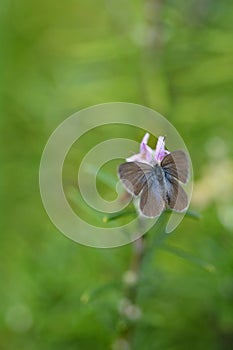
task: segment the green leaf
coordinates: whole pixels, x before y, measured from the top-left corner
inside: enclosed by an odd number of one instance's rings
[[[127,210],[123,210],[116,213],[105,215],[103,218],[103,222],[107,223],[107,222],[115,220],[120,218],[123,217],[134,214],[136,214],[136,210],[134,208]]]
[[[186,217],[189,217],[195,219],[199,219],[201,218],[201,214],[192,210],[187,210],[187,212],[185,214]]]
[[[189,261],[190,262],[195,264],[196,265],[200,266],[205,270],[211,273],[215,272],[216,270],[215,266],[199,258],[194,256],[189,253],[178,247],[172,246],[168,244],[162,244],[160,248],[164,250],[174,254],[179,257]]]
[[[185,217],[187,217],[195,219],[199,219],[201,218],[201,214],[197,212],[191,210],[187,210],[185,213]],[[174,213],[178,215],[182,214],[180,213],[170,209],[168,209],[164,212],[167,213]]]

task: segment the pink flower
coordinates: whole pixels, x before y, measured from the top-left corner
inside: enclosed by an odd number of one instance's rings
[[[153,156],[153,152],[152,150],[147,144],[149,137],[149,133],[146,133],[142,140],[141,144],[140,145],[140,153],[134,155],[126,159],[127,162],[131,162],[135,161],[142,162],[151,163]]]
[[[155,154],[154,159],[158,162],[160,163],[165,156],[171,152],[169,152],[166,150],[165,149],[165,137],[161,136],[158,139],[155,151]]]
[[[151,164],[153,164],[155,160],[156,162],[160,163],[165,156],[171,152],[166,151],[165,148],[165,137],[161,136],[158,139],[155,151],[152,150],[147,144],[149,137],[149,133],[146,133],[140,145],[140,153],[134,155],[126,159],[127,162],[135,162],[133,161],[143,162]]]

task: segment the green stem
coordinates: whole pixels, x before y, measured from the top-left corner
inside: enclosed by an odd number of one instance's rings
[[[123,293],[122,304],[119,310],[120,315],[119,330],[118,337],[115,343],[116,345],[115,349],[120,349],[124,346],[130,348],[130,347],[137,322],[140,321],[141,311],[137,303],[138,294],[141,283],[139,283],[143,276],[142,275],[143,271],[146,270],[146,266],[150,263],[152,255],[154,255],[155,249],[160,246],[168,235],[165,234],[165,230],[167,219],[166,215],[162,214],[154,227],[145,235],[133,242],[131,259],[129,264],[129,268],[125,273],[123,277]]]

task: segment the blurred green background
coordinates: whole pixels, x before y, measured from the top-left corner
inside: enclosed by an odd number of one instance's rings
[[[177,1],[145,0],[78,0],[56,1],[2,0],[0,6],[1,15],[2,117],[2,142],[1,152],[4,163],[1,242],[0,247],[0,349],[50,349],[101,349],[134,349],[185,350],[190,347],[196,350],[229,350],[233,348],[233,182],[232,139],[233,121],[233,10],[232,1],[202,0]],[[125,282],[133,252],[132,245],[107,250],[90,248],[76,244],[61,234],[49,220],[41,202],[38,183],[38,171],[40,159],[46,141],[55,128],[67,117],[78,110],[95,104],[113,101],[131,102],[151,107],[165,116],[177,129],[186,143],[193,161],[195,185],[191,208],[201,213],[201,220],[185,218],[180,226],[167,239],[169,246],[153,246],[147,259],[142,263],[135,298],[137,320],[127,320],[124,314]],[[136,139],[140,142],[141,130]]]

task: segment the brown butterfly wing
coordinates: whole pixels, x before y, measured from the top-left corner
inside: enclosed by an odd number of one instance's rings
[[[166,173],[174,177],[180,181],[184,183],[187,183],[189,176],[189,163],[188,158],[185,152],[181,150],[176,150],[165,156],[162,161],[161,164],[162,167],[165,172]]]
[[[153,170],[152,166],[146,163],[136,162],[127,162],[119,165],[118,171],[119,177],[122,182],[126,188],[128,192],[135,195],[139,195],[147,181],[148,177],[149,177]]]
[[[172,209],[181,212],[187,209],[188,205],[188,198],[186,193],[182,187],[176,179],[169,176],[166,176],[167,192],[167,205]]]
[[[148,180],[144,186],[142,192],[140,199],[140,210],[143,215],[147,217],[158,217],[162,212],[165,208],[165,202],[163,198],[162,197],[157,178],[153,174]]]

